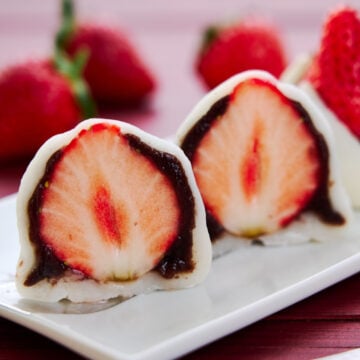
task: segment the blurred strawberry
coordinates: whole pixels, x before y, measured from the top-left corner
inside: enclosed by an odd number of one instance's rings
[[[87,82],[96,101],[100,104],[123,105],[127,106],[135,105],[143,101],[155,89],[155,81],[152,75],[135,49],[125,34],[114,28],[104,25],[90,23],[78,24],[74,17],[74,12],[72,0],[63,0],[63,23],[57,37],[58,46],[64,49],[71,57],[80,50],[85,48],[89,53],[89,57],[88,62],[84,70],[84,77]]]
[[[360,18],[358,13],[353,8],[342,6],[329,14],[323,27],[323,31],[320,48],[316,55],[307,75],[307,80],[309,81],[325,103],[352,132],[356,137],[360,139]]]
[[[277,30],[270,24],[263,20],[248,18],[238,23],[226,27],[216,26],[209,27],[205,32],[201,49],[196,62],[196,69],[202,79],[208,88],[213,88],[231,76],[243,71],[253,69],[265,70],[278,77],[285,68],[286,64],[286,58],[282,40]]]
[[[19,160],[27,160],[32,157],[42,143],[52,135],[68,130],[76,125],[82,119],[93,116],[94,108],[88,94],[87,89],[80,76],[84,58],[78,57],[77,63],[71,63],[59,53],[54,60],[30,61],[8,67],[0,75],[0,163],[4,164]]]

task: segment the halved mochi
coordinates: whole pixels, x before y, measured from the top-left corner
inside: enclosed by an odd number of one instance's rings
[[[327,124],[319,112],[301,91],[290,85],[282,84],[265,72],[255,71],[248,71],[234,77],[224,83],[207,95],[187,118],[178,131],[177,141],[189,158],[207,211],[209,229],[214,238],[220,231],[225,230],[236,235],[252,238],[272,233],[288,225],[302,213],[311,209],[325,224],[344,225],[351,212],[349,203],[339,182],[332,147],[332,134]]]
[[[305,92],[322,112],[324,116],[332,128],[334,133],[336,148],[336,152],[339,159],[340,173],[346,190],[349,195],[353,208],[358,211],[360,208],[360,188],[359,184],[360,174],[360,167],[354,165],[359,163],[360,159],[360,144],[359,140],[345,123],[339,117],[325,102],[321,95],[307,77],[310,67],[313,62],[313,57],[307,54],[302,54],[295,59],[281,76],[281,80],[288,83],[295,84]],[[350,105],[352,100],[347,101]],[[337,63],[335,59],[334,63]],[[338,74],[342,74],[340,71]]]
[[[205,212],[193,175],[189,161],[177,146],[145,133],[129,124],[108,120],[94,119],[83,122],[69,132],[55,136],[45,143],[30,164],[21,181],[17,205],[21,251],[17,274],[17,283],[20,293],[26,297],[49,301],[55,301],[66,298],[75,302],[94,301],[120,296],[126,297],[156,289],[168,289],[192,286],[202,281],[208,272],[211,260],[211,245],[206,227]]]

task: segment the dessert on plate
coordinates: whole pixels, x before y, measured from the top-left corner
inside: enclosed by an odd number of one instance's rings
[[[323,32],[319,48],[314,55],[306,54],[299,56],[282,75],[281,80],[294,83],[306,91],[321,110],[333,128],[335,136],[337,153],[340,160],[339,162],[344,184],[350,196],[354,208],[360,208],[360,168],[357,164],[360,160],[360,79],[360,18],[358,13],[350,7],[341,6],[330,13],[323,26]]]
[[[306,216],[330,229],[340,229],[351,221],[351,207],[339,177],[331,129],[321,113],[305,93],[293,85],[282,83],[266,72],[253,70],[241,73],[224,82],[209,93],[202,99],[185,120],[178,130],[176,140],[191,161],[195,177],[206,208],[209,231],[213,240],[225,232],[240,237],[255,239],[271,236],[295,223],[305,222]]]
[[[211,245],[206,225],[205,212],[189,161],[177,146],[146,133],[131,125],[114,120],[93,119],[82,122],[70,131],[52,137],[41,147],[28,167],[22,179],[17,200],[17,212],[21,251],[17,269],[16,282],[20,294],[27,298],[48,301],[68,299],[74,302],[92,302],[117,297],[128,297],[141,293],[159,289],[175,289],[193,286],[201,282],[207,274],[211,263]]]

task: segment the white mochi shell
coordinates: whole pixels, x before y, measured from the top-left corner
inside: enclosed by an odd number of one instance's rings
[[[172,143],[149,134],[130,124],[115,120],[101,119],[90,119],[80,123],[73,130],[54,136],[44,143],[31,162],[22,178],[17,199],[17,220],[21,249],[17,268],[16,283],[19,293],[26,298],[50,302],[54,302],[64,299],[68,299],[73,302],[95,302],[117,297],[128,297],[157,290],[165,290],[185,288],[194,286],[202,282],[208,274],[211,265],[212,251],[206,224],[204,207],[194,178],[190,163],[181,149]],[[32,286],[25,286],[24,282],[34,266],[36,258],[34,248],[29,239],[29,218],[27,212],[27,204],[44,172],[46,163],[52,154],[70,142],[82,129],[86,129],[98,123],[106,123],[120,127],[123,134],[133,134],[137,136],[144,142],[153,148],[174,155],[182,164],[195,201],[195,226],[192,232],[193,238],[192,254],[195,267],[191,273],[181,273],[170,279],[166,279],[152,270],[134,281],[115,281],[101,282],[90,279],[80,279],[75,275],[62,277],[56,281],[45,279]]]
[[[303,80],[305,74],[312,62],[312,56],[308,54],[302,54],[295,58],[295,59],[284,72],[281,76],[282,81],[298,85],[301,89],[305,91],[311,99],[323,114],[333,130],[335,141],[335,151],[338,157],[341,176],[346,190],[350,198],[352,205],[355,209],[360,209],[360,166],[357,165],[360,163],[360,141],[351,132],[348,128],[323,101],[317,92],[308,81]]]
[[[208,111],[214,103],[225,96],[231,94],[236,86],[240,83],[246,80],[255,78],[264,80],[269,82],[288,98],[300,103],[308,113],[317,131],[322,134],[327,144],[329,152],[329,183],[328,181],[330,201],[334,209],[344,217],[345,221],[345,226],[340,226],[329,225],[322,222],[316,217],[305,214],[277,234],[273,234],[262,236],[261,239],[265,245],[277,244],[288,244],[292,242],[302,242],[316,239],[318,233],[339,232],[344,231],[351,223],[353,218],[353,214],[348,195],[345,190],[341,175],[337,149],[335,143],[334,132],[328,120],[321,110],[305,91],[292,84],[287,83],[278,80],[268,73],[260,70],[249,70],[233,76],[212,90],[197,104],[184,121],[179,128],[176,134],[175,142],[181,146],[187,134],[193,127]],[[314,231],[309,231],[309,220],[311,227]]]

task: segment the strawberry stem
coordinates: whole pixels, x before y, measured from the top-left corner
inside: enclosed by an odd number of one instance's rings
[[[82,75],[89,56],[89,51],[84,49],[77,52],[72,59],[66,52],[66,45],[74,34],[76,25],[75,23],[74,8],[72,0],[62,0],[62,23],[59,30],[56,35],[55,42],[55,49],[54,60],[55,68],[70,81],[73,93],[82,111],[83,118],[85,119],[95,116],[96,112],[96,107],[90,93],[89,88]]]
[[[74,8],[72,0],[63,0],[62,3],[62,23],[60,28],[56,36],[56,47],[59,48],[63,49],[75,30],[75,21]]]
[[[202,52],[207,50],[210,45],[214,42],[219,35],[219,32],[220,30],[218,26],[209,26],[209,27],[205,29],[203,36],[201,47],[201,50]]]
[[[87,61],[88,55],[88,51],[80,51],[76,54],[74,58],[72,59],[63,51],[59,49],[55,51],[55,55],[54,60],[56,69],[69,80],[72,90],[76,100],[82,111],[83,119],[94,117],[96,113],[96,107],[94,102],[92,98],[87,84],[82,77],[83,68]]]

